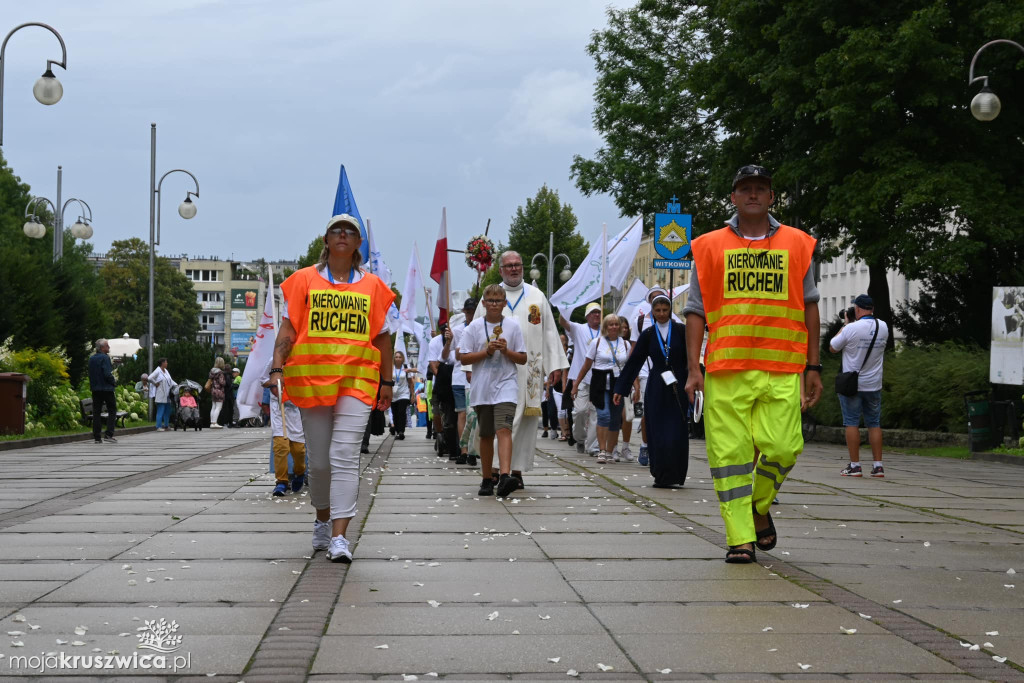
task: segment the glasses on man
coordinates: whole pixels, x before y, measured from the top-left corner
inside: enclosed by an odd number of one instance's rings
[[[508,263],[501,266],[501,268],[508,269],[518,269],[523,267],[523,262],[517,262],[515,263]]]
[[[335,226],[327,230],[327,234],[331,235],[335,237],[339,237],[343,235],[350,238],[355,238],[360,236],[359,230],[349,227],[339,227]]]
[[[506,299],[483,299],[485,304],[495,305],[499,306],[505,304]]]

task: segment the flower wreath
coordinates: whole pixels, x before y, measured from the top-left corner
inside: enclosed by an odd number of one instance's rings
[[[487,271],[493,264],[495,248],[493,243],[487,236],[479,235],[470,239],[467,245],[465,259],[468,266],[473,269],[482,273]]]

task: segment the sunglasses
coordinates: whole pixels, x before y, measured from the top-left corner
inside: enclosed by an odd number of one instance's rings
[[[354,228],[346,227],[333,227],[327,230],[327,234],[332,236],[339,237],[343,235],[350,238],[360,237],[360,232]]]

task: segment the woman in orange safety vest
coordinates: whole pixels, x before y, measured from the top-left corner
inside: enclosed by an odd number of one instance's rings
[[[283,380],[285,398],[299,407],[306,443],[311,504],[316,510],[312,543],[314,550],[327,550],[328,560],[350,563],[352,556],[345,534],[350,520],[355,515],[359,481],[359,448],[370,411],[375,403],[380,410],[388,410],[392,399],[392,362],[381,363],[381,359],[391,359],[391,341],[385,316],[395,297],[391,289],[376,276],[360,269],[361,227],[358,218],[343,213],[330,219],[323,238],[324,244],[318,265],[300,269],[280,284],[283,295],[281,329],[277,336],[270,381]]]

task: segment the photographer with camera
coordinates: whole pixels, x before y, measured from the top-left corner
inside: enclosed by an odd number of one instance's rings
[[[865,293],[854,298],[854,306],[845,312],[846,324],[829,343],[831,353],[842,353],[842,371],[837,378],[836,387],[842,413],[846,441],[850,457],[850,464],[840,472],[842,476],[862,477],[862,470],[859,461],[860,436],[859,427],[862,415],[874,459],[871,476],[878,478],[885,477],[882,462],[882,432],[880,424],[884,351],[889,334],[888,324],[873,317],[873,300]]]

